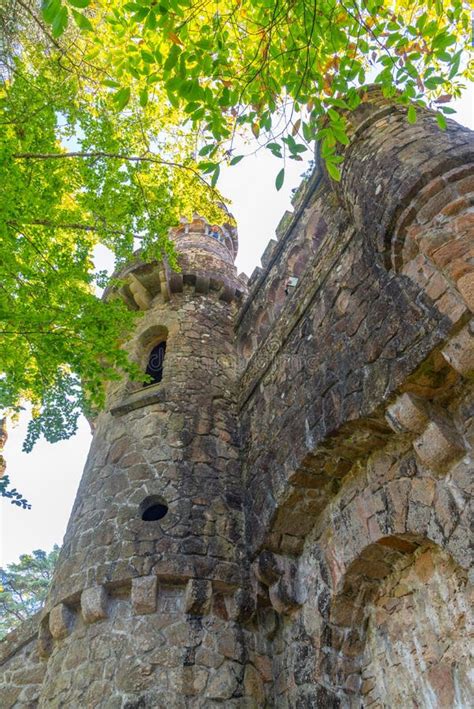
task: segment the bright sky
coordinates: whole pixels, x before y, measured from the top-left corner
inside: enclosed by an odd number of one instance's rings
[[[26,420],[22,419],[17,427],[9,430],[9,439],[4,452],[7,462],[7,472],[13,483],[32,505],[32,510],[23,510],[0,498],[0,566],[16,560],[20,554],[30,552],[34,549],[50,550],[54,543],[61,544],[91,441],[89,426],[85,420],[81,420],[78,432],[72,439],[52,445],[40,440],[30,454],[21,453],[21,449],[26,431]],[[287,167],[285,184],[280,192],[275,192],[274,181],[281,164],[264,149],[254,157],[250,157],[233,167],[223,171],[219,184],[220,191],[232,199],[232,211],[238,223],[240,249],[237,261],[238,271],[250,274],[260,262],[260,257],[285,210],[290,208],[291,189],[298,186],[307,166],[307,162],[291,162]],[[452,104],[459,113],[452,117],[474,130],[474,87],[471,87],[462,100]],[[98,267],[105,268],[108,263],[97,263]]]

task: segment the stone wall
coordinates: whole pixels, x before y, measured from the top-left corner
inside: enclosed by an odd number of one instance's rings
[[[405,109],[384,102],[377,91],[368,91],[366,102],[352,115],[353,139],[346,151],[342,182],[334,188],[322,174],[314,176],[297,202],[294,218],[286,216],[280,240],[264,259],[265,271],[258,270],[249,281],[250,292],[238,319],[238,336],[249,359],[241,380],[240,399],[246,485],[248,489],[247,530],[252,545],[298,547],[294,526],[301,530],[299,502],[314,516],[326,505],[326,487],[335,487],[350,467],[357,450],[364,454],[364,440],[341,446],[333,440],[339,430],[346,440],[355,435],[354,421],[359,420],[357,437],[371,440],[385,436],[386,423],[378,420],[376,409],[402,386],[409,375],[468,318],[470,285],[472,281],[472,173],[474,169],[473,134],[450,121],[450,132],[440,132],[431,113],[422,113],[415,127],[407,127]],[[409,228],[428,253],[436,255],[430,271],[409,261],[401,270],[391,267],[391,261],[403,246],[413,256],[415,247],[409,247],[401,233]],[[299,285],[282,299],[271,295],[283,292],[290,267],[289,255],[297,248]],[[462,275],[462,294],[447,271],[449,263]],[[277,510],[286,498],[296,525],[284,509],[280,526]],[[253,322],[256,326],[252,347],[248,340]],[[439,367],[447,371],[446,361],[440,360]],[[304,488],[303,495],[293,488]]]
[[[273,644],[274,702],[278,707],[314,707],[379,706],[465,707],[472,695],[469,653],[473,635],[469,620],[470,589],[466,575],[472,563],[470,535],[472,457],[468,453],[474,443],[474,434],[469,410],[474,391],[471,386],[454,401],[449,413],[459,426],[459,435],[468,451],[436,472],[420,461],[407,434],[401,434],[353,468],[309,535],[297,565],[297,574]],[[267,551],[264,569],[256,572],[263,582],[272,561]]]
[[[297,196],[294,215],[285,216],[277,243],[271,244],[262,266],[249,281],[250,290],[236,326],[246,363],[240,389],[246,537],[258,606],[274,608],[279,618],[273,642],[273,704],[279,707],[383,706],[466,707],[473,692],[468,679],[467,572],[471,565],[468,520],[473,465],[472,382],[474,359],[472,312],[474,215],[473,204],[474,147],[471,133],[451,123],[448,133],[438,131],[430,114],[422,114],[414,129],[407,126],[403,109],[390,106],[372,91],[353,117],[352,142],[346,152],[341,185],[330,185],[320,170]],[[289,271],[289,254],[296,245],[299,253],[298,284],[282,295]],[[264,323],[249,339],[253,322]]]
[[[41,655],[37,640],[40,614],[36,614],[24,622],[7,636],[0,645],[0,690],[1,706],[6,707],[20,706],[27,707],[33,707],[37,705],[47,667],[46,659]]]

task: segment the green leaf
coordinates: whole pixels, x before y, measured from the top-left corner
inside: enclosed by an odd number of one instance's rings
[[[68,9],[62,5],[58,12],[55,16],[51,26],[52,26],[52,33],[53,37],[57,38],[63,33],[67,26],[68,20]]]
[[[220,167],[218,164],[216,168],[214,171],[211,181],[211,186],[214,187],[217,183],[219,177],[220,171]]]
[[[74,7],[78,8],[83,9],[89,6],[91,0],[67,0],[69,5],[71,5]]]
[[[128,103],[130,99],[131,91],[130,87],[122,87],[113,97],[114,102],[116,103],[116,107],[118,111],[121,111]]]
[[[155,30],[157,26],[157,18],[155,12],[151,9],[145,22],[144,25],[145,28],[151,30]]]
[[[148,92],[145,88],[140,91],[139,97],[139,101],[141,106],[144,107],[147,105],[148,101]]]
[[[271,142],[267,144],[266,145],[265,147],[275,154],[276,153],[281,154],[281,146],[277,143]]]
[[[78,27],[82,30],[91,31],[95,31],[89,19],[84,15],[76,11],[77,10],[72,10],[73,17]]]
[[[210,153],[211,153],[215,146],[211,142],[211,144],[206,145],[199,151],[199,155],[202,156],[204,156]]]
[[[417,119],[417,115],[415,107],[411,104],[408,109],[407,115],[408,121],[411,124],[415,124]]]
[[[133,19],[135,22],[139,22],[146,18],[150,10],[150,8],[142,6],[140,6],[138,10],[135,11],[133,15]]]
[[[330,162],[326,162],[326,167],[329,174],[332,178],[333,179],[338,182],[341,180],[341,172],[339,169],[334,163]]]
[[[282,188],[284,181],[285,174],[285,170],[283,167],[279,172],[276,178],[275,183],[276,188],[278,191]]]
[[[244,156],[243,155],[239,155],[232,158],[230,162],[230,165],[233,166],[237,164],[242,160]]]
[[[42,15],[46,22],[51,24],[56,16],[59,12],[61,8],[61,4],[60,0],[51,0],[42,3]]]
[[[441,130],[446,130],[447,126],[447,124],[445,116],[441,113],[436,113],[436,118],[438,125]]]
[[[170,71],[175,65],[177,61],[180,54],[181,50],[179,46],[175,44],[173,44],[166,60],[163,67],[165,71]]]
[[[452,62],[451,69],[449,73],[448,79],[451,80],[458,74],[460,66],[461,59],[462,57],[462,50],[458,52],[452,57]]]
[[[143,50],[140,53],[142,58],[145,63],[152,64],[156,62],[155,57],[150,52]]]
[[[441,77],[430,77],[424,81],[425,87],[430,90],[436,89],[440,84],[443,84],[445,80]]]
[[[206,173],[214,172],[216,170],[217,164],[212,162],[202,162],[198,164],[199,169],[203,172]]]

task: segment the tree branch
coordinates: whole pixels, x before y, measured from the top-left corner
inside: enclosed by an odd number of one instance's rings
[[[116,159],[131,162],[147,162],[171,167],[188,171],[192,173],[209,189],[217,194],[217,193],[202,176],[197,170],[191,167],[177,162],[164,160],[156,157],[148,156],[130,156],[125,154],[104,152],[105,151],[96,151],[92,152],[79,152],[57,153],[33,153],[29,152],[12,154],[12,158],[17,159],[33,160],[66,159],[77,158],[86,159],[90,158],[95,159],[105,158],[110,159]]]

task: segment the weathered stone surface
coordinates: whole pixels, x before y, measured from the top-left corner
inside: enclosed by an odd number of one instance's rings
[[[152,613],[156,611],[157,603],[157,596],[158,580],[156,576],[148,576],[132,579],[131,600],[133,612],[138,615]]]
[[[107,617],[107,594],[103,586],[95,586],[84,590],[81,595],[81,610],[83,619],[87,623],[94,623]]]
[[[457,281],[457,287],[459,290],[466,303],[472,312],[474,312],[474,272],[470,272],[460,277]]]
[[[184,605],[185,603],[185,612],[194,615],[204,615],[208,613],[211,607],[212,593],[212,582],[202,579],[192,579],[187,583]]]
[[[395,401],[392,405],[388,407],[386,416],[390,426],[396,431],[406,431],[418,433],[422,432],[428,423],[429,417],[423,402],[410,394],[405,393]]]
[[[57,640],[66,637],[71,632],[74,622],[74,615],[70,608],[65,603],[60,603],[51,610],[49,617],[49,627],[52,637]]]
[[[241,673],[241,667],[234,662],[226,661],[222,667],[218,669],[210,679],[206,691],[206,696],[208,699],[225,701],[230,699],[236,691],[238,686]]]
[[[467,325],[457,335],[450,339],[449,343],[443,348],[442,354],[452,367],[464,376],[469,377],[474,371],[474,337]]]
[[[436,470],[441,470],[454,460],[462,455],[464,451],[462,444],[455,432],[447,424],[431,421],[422,435],[414,441],[414,447],[417,454],[421,461],[430,467]]]

